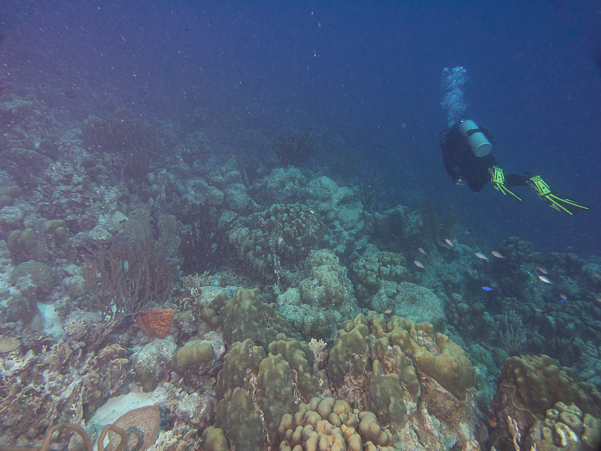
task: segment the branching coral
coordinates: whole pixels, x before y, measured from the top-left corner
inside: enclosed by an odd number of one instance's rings
[[[289,129],[286,135],[280,131],[277,136],[274,151],[285,166],[291,165],[299,168],[307,159],[314,155],[320,150],[315,141],[310,141],[309,138],[310,127],[300,136],[295,132]]]
[[[140,183],[146,180],[151,164],[160,154],[162,146],[156,129],[138,120],[133,120],[114,117],[103,119],[92,116],[82,124],[82,129],[84,144],[89,150],[100,150],[121,155],[126,158],[126,173],[132,177],[136,182]]]
[[[221,223],[221,217],[225,209],[226,195],[221,205],[213,207],[207,203],[192,205],[184,199],[181,205],[182,212],[181,216],[186,230],[182,235],[182,241],[180,249],[182,257],[182,268],[184,272],[203,272],[220,266],[228,257],[228,239],[226,234],[237,219],[248,211],[251,205],[251,200],[240,213],[226,223]]]
[[[158,241],[154,241],[148,213],[143,210],[137,210],[132,215],[123,232],[115,237],[109,249],[100,248],[87,260],[84,275],[88,289],[96,306],[111,325],[101,339],[119,326],[126,317],[139,314],[149,302],[163,301],[171,291],[176,263],[172,257],[173,247],[168,244],[174,240],[170,236],[176,234],[177,228],[163,227]]]

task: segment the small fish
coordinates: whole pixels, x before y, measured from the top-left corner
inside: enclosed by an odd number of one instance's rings
[[[491,428],[496,428],[498,424],[498,423],[495,417],[493,417],[488,419],[488,423]]]
[[[566,299],[562,299],[559,301],[558,302],[559,304],[563,304],[564,303],[567,301],[567,297]]]
[[[564,301],[568,300],[568,296],[562,293],[560,293],[560,298],[563,302]]]
[[[420,250],[418,251],[424,255],[427,255],[427,252],[421,247],[417,250]]]
[[[538,268],[537,266],[538,271],[539,271],[543,274],[547,275],[548,274],[547,270],[539,266]]]
[[[489,261],[489,259],[483,254],[479,252],[474,254],[477,258],[487,261]]]
[[[600,303],[601,303],[601,297],[595,297],[595,300]]]
[[[599,279],[601,278],[601,274],[597,272],[593,272],[592,274],[593,278]]]
[[[482,290],[489,292],[494,291],[495,289],[491,287],[487,286],[483,286],[482,288],[481,286]]]
[[[389,308],[386,309],[382,312],[385,314],[389,314],[393,311]]]
[[[540,280],[544,283],[548,284],[552,284],[552,283],[547,277],[540,275],[538,276],[539,280]]]
[[[447,243],[450,247],[454,247],[454,243],[449,239],[447,239],[449,238],[445,239],[446,245]]]
[[[491,254],[495,257],[500,259],[504,259],[505,258],[502,254],[497,251],[492,251]]]
[[[538,313],[540,313],[544,312],[544,310],[540,308],[536,307],[533,307],[533,310]]]
[[[414,263],[418,268],[425,269],[425,266],[420,262],[416,260],[415,259]]]

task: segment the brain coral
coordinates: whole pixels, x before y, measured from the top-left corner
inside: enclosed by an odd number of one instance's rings
[[[243,226],[238,226],[229,233],[230,241],[238,250],[240,259],[248,264],[258,273],[269,280],[274,278],[282,267],[296,264],[306,258],[310,250],[314,248],[323,238],[326,228],[317,214],[308,207],[298,203],[290,205],[276,204],[264,212],[251,215],[246,220]]]

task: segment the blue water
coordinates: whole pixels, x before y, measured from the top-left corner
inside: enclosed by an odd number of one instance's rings
[[[324,143],[338,141],[312,163],[334,173],[336,161],[346,160],[351,149],[359,164],[353,174],[340,175],[341,182],[367,180],[377,173],[376,200],[384,207],[402,204],[417,208],[424,198],[434,199],[441,212],[447,203],[454,206],[462,224],[491,248],[510,235],[534,242],[538,251],[571,251],[583,255],[601,252],[599,232],[601,179],[601,107],[601,9],[595,1],[469,2],[347,2],[325,1],[281,2],[98,1],[28,2],[3,0],[1,9],[0,80],[9,83],[14,94],[32,94],[45,101],[65,124],[76,123],[91,114],[102,116],[124,107],[147,120],[178,121],[194,106],[230,112],[242,127],[274,131],[286,126],[311,127]],[[537,171],[555,190],[591,206],[591,210],[570,218],[547,207],[528,187],[518,191],[524,202],[502,196],[488,186],[478,195],[452,184],[441,163],[438,135],[446,126],[446,112],[439,106],[445,91],[440,86],[443,67],[465,66],[470,78],[465,87],[466,114],[495,135],[497,160],[506,172]],[[250,142],[237,146],[237,151],[269,152],[267,145]]]

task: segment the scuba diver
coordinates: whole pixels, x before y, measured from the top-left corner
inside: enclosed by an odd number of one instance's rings
[[[551,207],[559,211],[572,215],[582,210],[588,210],[588,207],[574,200],[560,195],[549,187],[547,183],[537,174],[528,171],[525,176],[512,174],[505,175],[503,171],[497,164],[491,145],[492,137],[486,129],[478,126],[471,120],[464,119],[452,127],[441,142],[443,160],[446,171],[457,185],[466,185],[474,192],[478,192],[489,182],[493,183],[494,188],[505,195],[509,194],[521,201],[522,199],[509,188],[517,186],[529,186],[534,188],[540,198]]]

